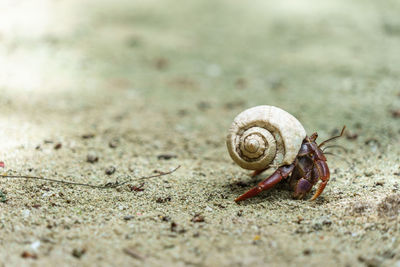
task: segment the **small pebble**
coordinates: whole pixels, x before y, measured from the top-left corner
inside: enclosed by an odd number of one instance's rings
[[[393,119],[394,118],[400,118],[400,109],[396,109],[398,110],[393,110],[391,111]]]
[[[169,63],[167,59],[165,58],[157,58],[155,61],[155,67],[159,70],[165,70],[168,66]]]
[[[116,148],[119,144],[119,140],[118,138],[114,138],[110,140],[108,144],[110,148]]]
[[[201,222],[205,222],[205,220],[204,216],[200,215],[201,214],[197,214],[190,220],[195,223]]]
[[[62,144],[61,143],[57,143],[54,147],[55,150],[57,150],[61,148],[62,146]]]
[[[84,139],[89,139],[94,137],[96,135],[92,133],[85,133],[87,134],[83,134],[82,137]]]
[[[114,166],[109,166],[105,171],[105,172],[107,175],[111,175],[115,173],[116,169]]]
[[[210,212],[214,210],[210,207],[208,205],[205,209],[205,211],[206,211]]]
[[[162,198],[160,197],[156,199],[156,202],[159,203],[165,203],[171,201],[171,197],[167,196],[169,197]]]
[[[98,161],[99,159],[97,155],[94,151],[90,151],[87,155],[87,162],[92,163],[94,163]]]
[[[134,216],[130,215],[126,215],[128,216],[124,216],[123,219],[126,221],[128,221],[134,218]]]
[[[354,140],[358,138],[358,134],[353,132],[347,131],[345,135],[348,140]]]
[[[31,249],[35,251],[37,251],[40,246],[41,246],[41,242],[40,241],[36,241],[31,244]]]
[[[161,216],[161,220],[164,222],[168,222],[172,219],[168,216]]]
[[[72,256],[79,259],[86,253],[86,249],[73,249],[72,254]]]
[[[160,160],[169,160],[174,158],[178,158],[177,157],[176,155],[168,154],[160,154],[162,155],[158,155],[157,158]]]
[[[36,254],[25,251],[21,254],[21,255],[22,258],[26,258],[37,259],[37,255]]]

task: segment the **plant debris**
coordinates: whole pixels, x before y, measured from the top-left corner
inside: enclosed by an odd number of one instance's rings
[[[140,192],[145,190],[143,187],[145,183],[140,184],[142,185],[136,186],[128,185],[128,186],[132,192],[133,191]]]
[[[23,179],[41,180],[44,181],[53,182],[71,185],[82,186],[101,189],[112,188],[116,188],[126,184],[133,181],[145,180],[153,178],[159,177],[170,174],[174,172],[180,168],[180,164],[177,167],[170,171],[159,174],[141,177],[127,180],[121,183],[117,181],[113,183],[107,183],[103,185],[93,185],[85,183],[81,183],[68,181],[53,179],[49,178],[45,178],[37,176],[17,175],[0,175],[1,178]]]
[[[87,133],[85,134],[84,134],[81,136],[83,140],[84,139],[90,139],[95,137],[95,134],[93,133]]]
[[[124,247],[123,252],[126,254],[132,257],[133,258],[143,261],[145,258],[141,255],[135,250],[132,248],[125,248]]]
[[[21,254],[22,259],[23,258],[27,258],[36,259],[38,258],[36,254],[34,253],[32,253],[25,251]]]

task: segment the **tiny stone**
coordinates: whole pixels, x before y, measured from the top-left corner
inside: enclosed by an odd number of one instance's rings
[[[107,175],[111,175],[115,173],[116,169],[114,166],[109,166],[105,171],[105,172]]]
[[[332,221],[328,219],[326,220],[325,220],[321,223],[324,225],[330,226],[332,223]]]
[[[400,109],[396,109],[398,110],[393,110],[391,111],[393,119],[394,118],[400,118]]]
[[[168,222],[172,219],[168,216],[162,216],[161,219],[163,222]]]
[[[171,197],[167,196],[169,197],[163,198],[160,197],[156,199],[156,202],[159,203],[165,203],[171,201]]]
[[[204,216],[200,215],[201,214],[197,214],[190,220],[195,223],[201,222],[205,222],[205,220]]]
[[[126,216],[125,216],[122,218],[126,221],[128,221],[134,218],[134,216],[130,215]]]
[[[354,140],[358,138],[358,134],[353,132],[347,131],[345,136],[347,136],[345,137],[349,140]]]
[[[86,249],[73,249],[72,254],[72,256],[79,259],[80,258],[86,253]]]
[[[37,255],[36,254],[25,251],[21,254],[21,255],[22,258],[26,258],[37,259]]]
[[[162,155],[158,155],[157,158],[160,160],[169,160],[174,158],[178,158],[177,157],[176,155],[168,154],[160,154]]]
[[[88,153],[87,156],[87,162],[92,163],[93,163],[97,162],[99,158],[98,157],[96,153],[92,151]]]
[[[168,67],[168,63],[169,63],[167,59],[165,58],[159,58],[155,60],[155,67],[159,70],[163,70],[167,68]]]
[[[114,138],[108,142],[110,143],[108,144],[110,148],[116,148],[119,144],[119,140],[118,138]]]
[[[94,137],[96,135],[92,133],[85,133],[87,134],[83,134],[82,137],[84,139],[89,139]]]
[[[364,175],[368,177],[374,176],[372,175],[375,174],[371,171],[367,172],[364,172]]]
[[[57,150],[61,148],[62,146],[62,144],[61,143],[57,143],[54,147],[55,150]]]
[[[209,212],[213,211],[214,210],[210,207],[208,206],[204,209]]]

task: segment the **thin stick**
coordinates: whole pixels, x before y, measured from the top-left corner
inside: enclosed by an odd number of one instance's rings
[[[92,188],[104,189],[109,188],[116,188],[133,181],[145,180],[158,177],[164,176],[170,174],[174,172],[180,168],[179,164],[176,168],[170,171],[166,172],[162,172],[158,174],[149,176],[145,176],[133,179],[131,179],[121,183],[118,183],[118,181],[114,183],[108,183],[104,185],[93,185],[84,183],[80,183],[68,181],[59,180],[34,176],[16,175],[0,175],[1,178],[26,179],[42,180],[44,181],[53,182],[71,185],[80,186],[84,186]]]

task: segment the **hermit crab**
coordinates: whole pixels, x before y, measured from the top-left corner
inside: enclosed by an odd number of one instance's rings
[[[268,178],[262,181],[256,186],[234,200],[238,202],[253,197],[263,191],[271,188],[283,180],[287,181],[289,186],[293,191],[293,197],[297,199],[303,199],[311,190],[314,185],[321,179],[321,182],[311,199],[314,200],[322,193],[328,182],[330,177],[330,173],[322,147],[328,142],[342,136],[346,127],[344,127],[339,135],[326,140],[318,145],[316,141],[318,134],[314,132],[311,136],[307,136],[305,129],[297,119],[287,112],[279,108],[272,106],[263,105],[248,109],[239,114],[234,120],[230,128],[227,138],[227,148],[232,159],[241,167],[245,169],[254,170],[252,176],[255,176],[270,168],[277,168]]]

